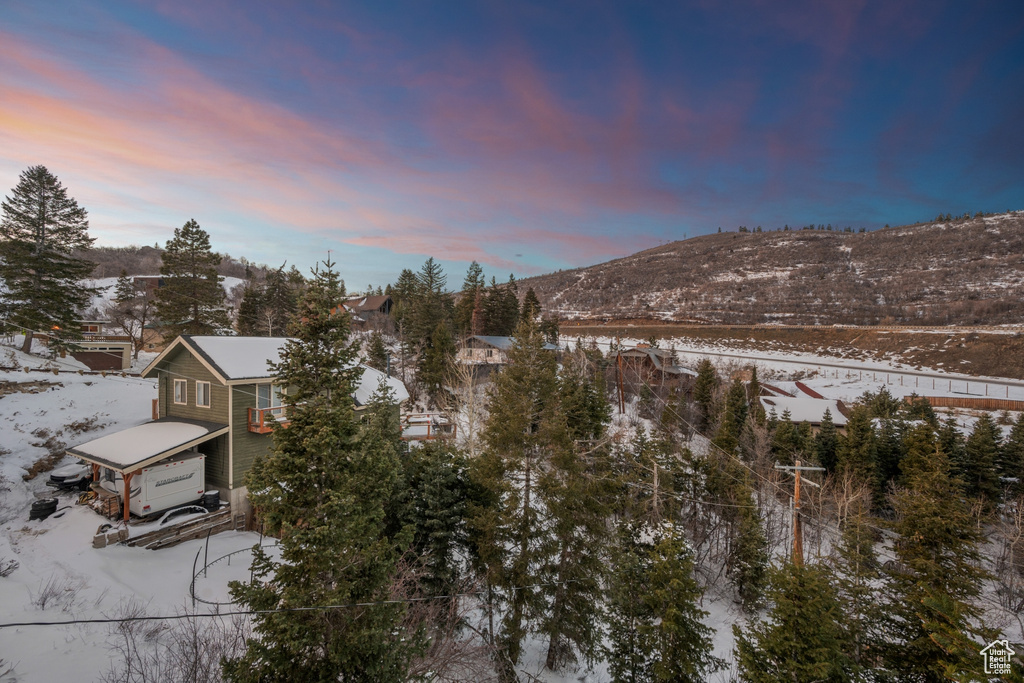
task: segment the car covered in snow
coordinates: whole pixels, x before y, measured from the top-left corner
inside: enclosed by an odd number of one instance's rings
[[[87,489],[92,481],[92,466],[79,461],[56,469],[52,471],[46,485],[62,490],[79,490],[83,491]]]

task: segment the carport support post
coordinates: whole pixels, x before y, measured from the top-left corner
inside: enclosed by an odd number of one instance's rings
[[[124,490],[123,499],[124,503],[123,514],[125,524],[128,525],[130,518],[130,484],[132,479],[135,474],[134,472],[127,472],[123,474]]]

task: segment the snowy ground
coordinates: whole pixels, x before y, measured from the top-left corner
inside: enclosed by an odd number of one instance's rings
[[[0,349],[0,358],[12,358],[31,371],[0,371],[0,384],[16,381],[33,393],[12,392],[0,396],[0,414],[5,419],[0,435],[0,472],[5,490],[0,495],[0,564],[14,559],[18,566],[8,577],[0,577],[0,622],[57,621],[118,615],[128,600],[138,600],[150,614],[172,614],[186,606],[193,562],[201,540],[159,551],[116,546],[96,550],[90,542],[99,525],[106,521],[88,508],[74,505],[76,496],[62,494],[59,507],[69,506],[60,517],[28,521],[29,506],[35,498],[53,496],[45,473],[25,482],[23,476],[32,464],[63,444],[70,446],[150,420],[152,399],[156,397],[156,382],[135,377],[83,375],[72,372],[38,372],[33,369],[49,367],[68,370],[63,360],[60,365],[4,347]],[[108,626],[99,624],[0,628],[0,658],[15,671],[6,681],[94,680],[109,667]],[[234,561],[231,566],[220,562],[196,591],[201,596],[224,600],[228,580],[247,577],[248,561]],[[211,537],[209,559],[256,544],[258,535],[232,532]]]
[[[90,540],[103,519],[89,509],[74,505],[74,497],[62,497],[63,516],[29,522],[28,511],[33,498],[52,496],[44,474],[25,482],[22,477],[32,464],[58,447],[57,440],[70,446],[150,420],[151,400],[157,396],[154,382],[136,377],[80,375],[64,361],[58,364],[0,346],[0,363],[31,370],[0,371],[0,384],[33,382],[27,392],[0,393],[0,413],[5,419],[0,435],[0,474],[7,489],[0,494],[0,566],[13,559],[19,565],[8,577],[0,577],[0,623],[111,617],[121,615],[128,600],[140,601],[150,615],[170,615],[192,607],[189,592],[193,563],[204,544],[199,540],[157,551],[117,546],[94,550]],[[819,356],[769,353],[752,355],[716,346],[684,347],[682,341],[674,346],[684,361],[694,364],[705,355],[723,364],[756,362],[762,379],[789,389],[794,376],[825,396],[849,401],[885,385],[892,394],[963,395],[962,391],[984,395],[986,385],[993,396],[1024,399],[1024,383],[993,378],[986,382],[940,371],[922,376],[897,364],[871,363]],[[3,681],[94,680],[109,668],[114,640],[106,624],[0,627],[0,659],[15,671]],[[705,622],[715,629],[715,655],[731,661],[732,625],[743,620],[730,598],[707,594],[702,607],[710,613]],[[555,675],[542,669],[546,642],[528,641],[522,670],[548,683],[610,680],[603,664]],[[227,600],[227,581],[248,577],[248,561],[244,554],[216,564],[197,585],[197,594],[208,600]],[[255,545],[256,534],[229,532],[210,537],[209,560]],[[726,671],[710,680],[729,680]],[[625,429],[631,422],[624,416],[618,420]],[[607,349],[608,339],[598,340]],[[622,340],[628,345],[641,340]]]

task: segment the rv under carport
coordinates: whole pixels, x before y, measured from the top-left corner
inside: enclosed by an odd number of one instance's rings
[[[131,428],[67,449],[67,453],[92,464],[94,482],[99,481],[99,468],[103,467],[121,474],[124,482],[123,503],[123,516],[126,524],[130,518],[131,481],[142,469],[190,449],[204,442],[228,433],[228,425],[180,418],[164,418]]]

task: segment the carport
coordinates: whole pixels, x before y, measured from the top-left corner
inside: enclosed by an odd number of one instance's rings
[[[209,440],[228,433],[229,425],[179,418],[163,418],[111,434],[68,449],[67,453],[92,464],[94,482],[99,482],[99,470],[101,466],[121,474],[124,482],[123,501],[123,518],[127,524],[130,516],[131,479],[144,468]]]

